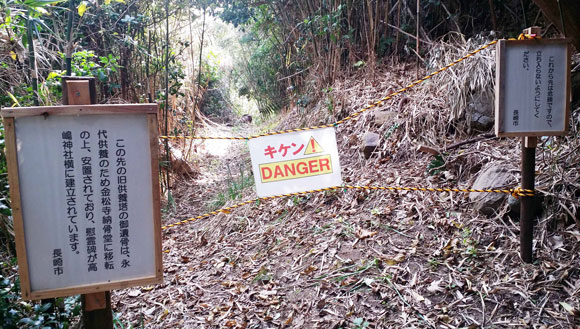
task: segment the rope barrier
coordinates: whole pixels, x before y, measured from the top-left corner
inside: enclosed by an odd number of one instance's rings
[[[332,127],[342,124],[359,116],[363,113],[379,106],[396,96],[402,94],[410,89],[439,74],[467,59],[495,44],[499,41],[498,40],[494,40],[468,53],[462,57],[427,75],[420,79],[416,80],[404,87],[368,105],[344,118],[333,123],[303,128],[297,128],[258,134],[245,137],[196,136],[160,136],[161,139],[171,139],[175,140],[180,139],[196,139],[207,140],[211,139],[216,140],[247,140],[262,137],[282,134],[296,132]],[[536,38],[533,36],[523,35],[523,38]]]
[[[163,230],[195,221],[222,213],[230,214],[232,210],[254,202],[265,201],[284,197],[297,196],[313,193],[343,189],[372,190],[405,191],[448,192],[459,192],[468,193],[472,192],[483,193],[498,193],[509,194],[515,197],[525,196],[528,197],[534,196],[534,190],[517,188],[513,189],[473,189],[439,188],[403,187],[361,186],[344,185],[346,186],[337,186],[301,192],[282,194],[266,197],[258,198],[246,201],[174,223],[162,227]],[[388,100],[407,91],[412,88],[452,67],[497,43],[499,40],[494,40],[468,53],[462,57],[429,74],[386,96],[370,104],[342,119],[334,123],[303,128],[298,128],[265,133],[246,137],[224,137],[202,136],[160,136],[161,139],[199,139],[246,140],[261,137],[332,127],[342,124],[359,116],[363,113],[381,105]],[[520,34],[516,40],[532,39],[541,38],[533,34]]]
[[[314,193],[344,189],[367,190],[409,191],[443,192],[459,192],[468,193],[472,192],[487,193],[496,193],[509,194],[517,198],[522,196],[529,197],[534,196],[535,194],[534,190],[517,188],[513,189],[468,189],[446,188],[432,188],[410,187],[393,187],[371,186],[359,186],[345,185],[343,186],[337,186],[300,192],[290,193],[252,199],[230,206],[226,207],[168,225],[162,226],[162,230],[194,222],[198,220],[222,213],[229,214],[234,209],[253,203],[275,199],[284,197],[297,196]]]

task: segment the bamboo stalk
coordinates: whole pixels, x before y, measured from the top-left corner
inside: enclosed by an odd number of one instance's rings
[[[492,27],[494,31],[497,31],[497,22],[496,18],[494,5],[493,0],[488,0],[490,11],[491,15]]]
[[[34,105],[37,106],[39,105],[38,84],[38,73],[36,67],[36,61],[34,44],[32,34],[33,25],[29,11],[27,21],[27,38],[29,53],[29,62],[31,82],[33,91],[33,97]]]
[[[66,75],[71,77],[72,73],[72,52],[73,48],[72,37],[72,27],[74,19],[74,0],[69,0],[69,7],[67,27],[66,33],[67,39],[67,43],[65,51],[65,57],[66,55],[65,61]]]
[[[401,4],[401,0],[398,1],[397,12],[397,17],[396,34],[395,49],[395,53],[398,57],[398,48],[400,37],[400,30],[401,32],[400,26]]]
[[[420,0],[417,0],[416,5],[416,51],[417,55],[416,62],[416,77],[418,80],[419,76],[419,67],[420,47],[420,40],[419,36],[420,26]]]
[[[169,98],[169,47],[170,49],[169,40],[169,0],[165,0],[166,20],[166,27],[165,50],[165,103],[163,115],[164,117],[164,133],[167,137],[168,133],[168,113],[169,106],[168,102]],[[166,188],[169,194],[170,192],[170,173],[171,161],[170,157],[168,140],[166,138],[164,141],[165,150],[166,170]]]

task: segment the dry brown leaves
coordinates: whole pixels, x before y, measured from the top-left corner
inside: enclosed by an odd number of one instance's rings
[[[574,111],[574,137],[545,139],[538,149],[538,184],[544,195],[545,209],[537,221],[534,243],[536,262],[530,265],[522,263],[518,255],[518,217],[508,213],[507,206],[499,210],[494,218],[485,218],[473,211],[466,195],[445,193],[338,191],[281,199],[242,208],[230,214],[223,214],[164,232],[165,283],[157,286],[116,291],[113,306],[126,322],[149,328],[488,328],[520,327],[531,328],[571,328],[580,326],[580,226],[577,220],[578,163],[576,129],[578,111]],[[448,131],[450,111],[445,106],[444,96],[427,89],[418,88],[406,95],[411,100],[398,115],[403,124],[378,127],[373,125],[372,111],[336,129],[344,181],[354,185],[388,185],[469,188],[481,166],[492,161],[512,169],[517,174],[519,159],[518,141],[511,139],[482,141],[462,147],[445,156],[445,165],[436,173],[429,176],[425,170],[434,157],[413,151],[417,143],[440,147],[469,137]],[[280,128],[331,122],[411,81],[405,64],[378,70],[372,79],[364,71],[335,84],[332,92],[341,103],[332,113],[322,104],[305,116],[295,110],[285,115]],[[165,224],[205,212],[210,200],[225,189],[226,164],[249,167],[245,146],[241,144],[223,158],[201,156],[197,161],[205,174],[196,181],[180,181],[173,190],[176,204],[165,216]],[[368,130],[379,132],[382,140],[378,156],[366,161],[359,150],[360,137]],[[256,196],[251,189],[245,189],[241,199],[227,200],[227,206]],[[379,109],[396,110],[399,99],[395,99]]]

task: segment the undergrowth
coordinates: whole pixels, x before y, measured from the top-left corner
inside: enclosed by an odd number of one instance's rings
[[[78,319],[81,310],[80,295],[63,298],[55,298],[55,308],[51,303],[42,303],[25,302],[20,299],[20,284],[19,279],[14,276],[7,277],[0,272],[0,321],[3,329],[24,328],[57,328],[62,329],[71,328]],[[0,263],[2,269],[13,267],[13,264]]]
[[[230,200],[234,200],[241,199],[243,195],[244,190],[254,185],[254,178],[250,169],[247,173],[241,165],[239,168],[239,176],[235,177],[232,173],[230,166],[226,164],[228,175],[225,181],[227,185],[224,189],[217,194],[215,198],[209,207],[213,210],[221,208]]]

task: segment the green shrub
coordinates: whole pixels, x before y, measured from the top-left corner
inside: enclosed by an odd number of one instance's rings
[[[0,322],[5,329],[20,328],[57,328],[62,329],[71,328],[74,320],[79,316],[81,307],[79,296],[54,299],[60,307],[56,307],[51,311],[52,306],[50,303],[42,304],[35,304],[22,301],[19,297],[20,293],[19,281],[6,278],[0,274]]]

